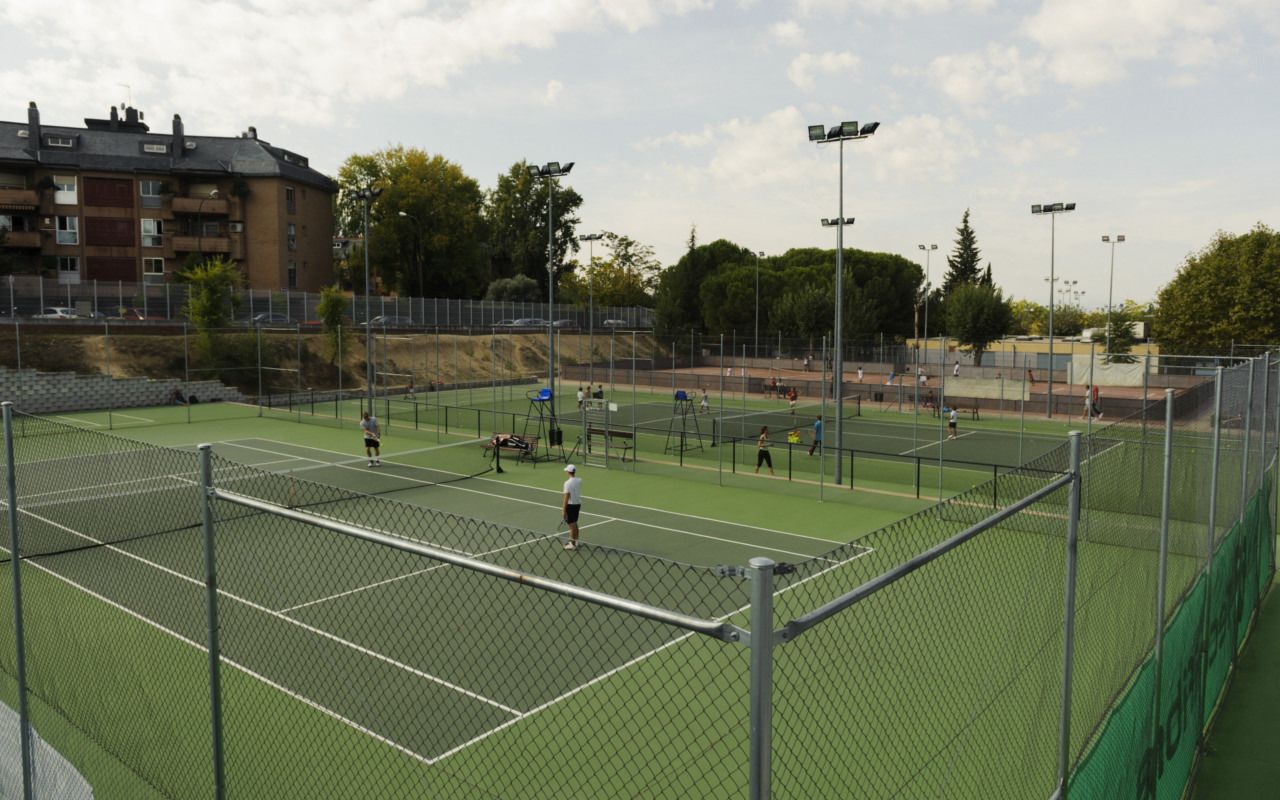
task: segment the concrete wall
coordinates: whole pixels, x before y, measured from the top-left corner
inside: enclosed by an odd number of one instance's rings
[[[165,404],[174,386],[187,395],[195,395],[201,402],[216,401],[244,401],[240,392],[217,381],[198,381],[187,383],[175,380],[156,380],[145,378],[113,378],[103,375],[81,375],[70,372],[48,373],[25,369],[19,370],[0,368],[0,400],[12,401],[17,410],[28,413],[45,413],[67,411],[100,410],[110,407],[116,408],[156,406]]]

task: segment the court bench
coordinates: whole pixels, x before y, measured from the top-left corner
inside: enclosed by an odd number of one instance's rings
[[[499,448],[517,453],[517,464],[527,459],[533,460],[536,453],[539,440],[538,436],[519,437],[522,445],[515,444],[513,440],[514,434],[504,433],[494,433],[490,439],[482,443],[482,451],[492,455],[495,449]]]
[[[587,428],[587,445],[588,453],[592,452],[592,443],[595,438],[603,438],[606,448],[610,446],[621,452],[620,459],[625,462],[628,453],[634,450],[634,432],[625,430],[615,430],[599,428]]]
[[[967,416],[974,421],[978,421],[980,418],[979,408],[975,406],[971,408],[956,408],[957,414],[959,416]],[[932,414],[935,418],[939,416],[939,408],[935,406],[932,409]]]

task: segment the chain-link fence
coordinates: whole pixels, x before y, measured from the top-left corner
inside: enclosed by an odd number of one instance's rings
[[[10,557],[0,613],[11,622],[0,645],[0,693],[19,716],[19,738],[0,738],[5,767],[35,797],[86,796],[46,788],[51,772],[102,797],[198,796],[533,797],[1172,797],[1180,794],[1234,658],[1275,569],[1274,487],[1280,364],[1264,357],[1217,373],[1202,388],[1070,441],[888,527],[798,564],[696,567],[601,546],[566,556],[558,539],[239,464],[217,455],[153,447],[44,418],[5,414],[7,500],[3,539]]]

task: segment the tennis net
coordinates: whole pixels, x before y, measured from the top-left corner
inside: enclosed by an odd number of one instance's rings
[[[767,426],[771,433],[784,433],[788,431],[811,427],[818,415],[823,415],[823,406],[819,404],[811,404],[784,411],[764,411],[712,418],[713,431],[718,432],[718,439],[741,438],[751,438],[759,435],[762,427]],[[843,418],[849,419],[861,416],[861,397],[845,397],[843,405]],[[834,403],[827,405],[827,415],[834,418]]]

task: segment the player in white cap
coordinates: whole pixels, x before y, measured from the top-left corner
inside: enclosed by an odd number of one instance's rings
[[[569,463],[564,470],[568,475],[563,487],[562,518],[569,528],[569,539],[564,545],[565,550],[576,550],[578,546],[579,530],[578,522],[581,506],[581,479],[576,476],[576,466]]]

